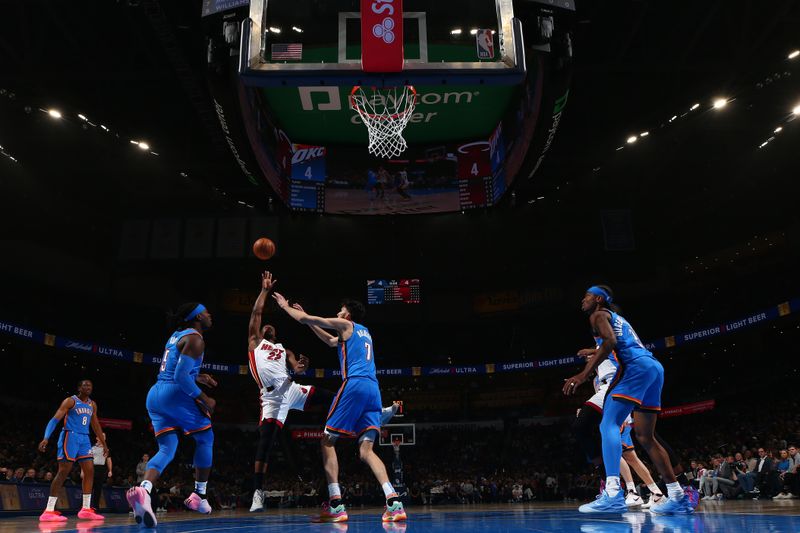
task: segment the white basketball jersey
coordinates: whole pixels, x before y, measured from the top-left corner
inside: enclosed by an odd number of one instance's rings
[[[594,387],[596,393],[605,388],[616,373],[617,368],[615,364],[607,358],[597,367],[596,372],[596,376],[593,383]]]
[[[263,339],[252,353],[250,369],[254,377],[262,389],[281,386],[288,378],[286,349],[279,343],[275,344]]]

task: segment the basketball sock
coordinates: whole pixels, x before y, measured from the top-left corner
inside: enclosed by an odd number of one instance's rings
[[[396,495],[395,491],[391,483],[387,481],[382,486],[384,493],[387,498],[392,495]]]
[[[261,490],[263,489],[264,479],[264,473],[258,472],[260,473],[255,473],[254,480],[254,490]]]
[[[660,489],[654,482],[653,484],[646,485],[650,491],[653,495],[662,494]]]
[[[87,508],[85,509],[91,508],[91,494],[84,494],[82,495],[83,503],[83,508]]]
[[[620,480],[618,476],[608,476],[606,480],[605,490],[609,497],[613,498],[616,497],[620,490]]]
[[[341,491],[340,487],[338,483],[329,483],[328,486],[329,499],[332,505],[334,501],[341,502]]]
[[[667,483],[666,488],[667,486],[668,495],[670,498],[678,500],[684,496],[683,490],[677,481],[672,483]]]
[[[626,484],[626,489],[631,492],[636,492],[636,487],[634,483],[630,481],[627,481]]]
[[[204,482],[196,481],[195,484],[195,493],[196,493],[203,498],[205,498],[206,494],[207,485],[208,481]]]
[[[57,502],[58,498],[59,497],[50,496],[48,499],[46,510],[48,512],[52,512],[55,510],[55,506]]]
[[[140,483],[141,487],[145,489],[148,493],[149,495],[151,492],[153,487],[152,482],[148,481],[149,480],[145,480]]]

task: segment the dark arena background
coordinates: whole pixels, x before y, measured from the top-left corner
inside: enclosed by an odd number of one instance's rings
[[[213,400],[213,463],[207,483],[197,484],[195,448],[211,430],[178,436],[178,452],[149,490],[157,531],[522,532],[800,532],[800,410],[797,387],[800,364],[800,185],[800,2],[592,0],[116,0],[72,2],[2,0],[0,4],[0,361],[0,531],[137,531],[150,525],[128,502],[159,449],[147,393],[184,348],[169,356],[167,315],[187,302],[202,302],[211,314],[200,371],[218,384],[199,388]],[[374,363],[383,406],[403,405],[375,436],[374,452],[386,469],[395,497],[359,458],[366,448],[346,433],[338,439],[339,499],[323,470],[323,430],[341,398],[291,410],[272,444],[256,511],[254,461],[263,429],[256,353],[248,354],[248,324],[266,271],[273,273],[277,291],[311,315],[334,317],[344,297],[363,301],[372,341],[364,364]],[[665,368],[660,413],[644,412],[668,447],[686,512],[659,512],[657,494],[675,499],[639,423],[634,423],[633,446],[655,483],[635,475],[619,494],[633,499],[614,512],[580,513],[579,506],[614,497],[601,461],[587,456],[587,447],[601,449],[598,412],[587,434],[575,416],[593,393],[591,380],[564,394],[586,363],[577,351],[596,346],[587,313],[580,309],[589,287],[604,284],[637,332],[627,332]],[[337,350],[325,345],[269,296],[262,314],[285,347],[309,360],[291,379],[314,390],[345,390]],[[111,464],[97,448],[54,483],[62,453],[76,421],[78,384],[91,379],[94,418],[105,431]],[[385,158],[369,143],[401,142],[371,130],[404,122],[402,147]],[[348,521],[312,523],[329,499],[347,508]],[[407,520],[382,521],[386,498],[402,503]],[[275,254],[265,261],[254,256],[253,243],[264,236],[274,242]],[[39,452],[44,431],[64,400],[71,413],[54,428]],[[209,515],[190,510],[192,493],[212,507]],[[80,468],[95,464],[91,500]],[[406,92],[412,109],[395,107]]]

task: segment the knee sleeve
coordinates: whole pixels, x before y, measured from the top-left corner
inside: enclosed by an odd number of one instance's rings
[[[213,447],[214,437],[213,430],[210,428],[207,430],[192,434],[196,444],[194,456],[193,460],[195,468],[206,468],[211,467],[213,456]]]
[[[622,457],[622,449],[620,428],[632,411],[633,405],[625,401],[621,401],[607,395],[604,405],[604,410],[602,420],[600,426],[600,432],[602,439],[602,451],[606,475],[619,477],[620,473],[620,461]]]
[[[156,438],[160,449],[158,451],[147,464],[147,469],[156,469],[160,475],[173,459],[178,445],[178,435],[174,432],[169,432]]]
[[[599,427],[602,415],[598,412],[590,407],[584,405],[581,409],[573,424],[573,433],[588,461],[592,461],[601,454]]]
[[[268,462],[270,452],[281,429],[274,420],[262,423],[259,427],[259,439],[257,447],[255,461],[266,463]]]

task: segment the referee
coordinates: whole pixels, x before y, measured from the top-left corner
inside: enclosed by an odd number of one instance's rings
[[[110,456],[104,457],[104,450],[98,438],[95,445],[91,449],[91,453],[93,458],[94,472],[94,476],[92,502],[94,508],[100,509],[100,499],[104,483],[106,479],[110,480],[113,474],[112,460]],[[103,437],[105,440],[105,435],[103,432]]]

